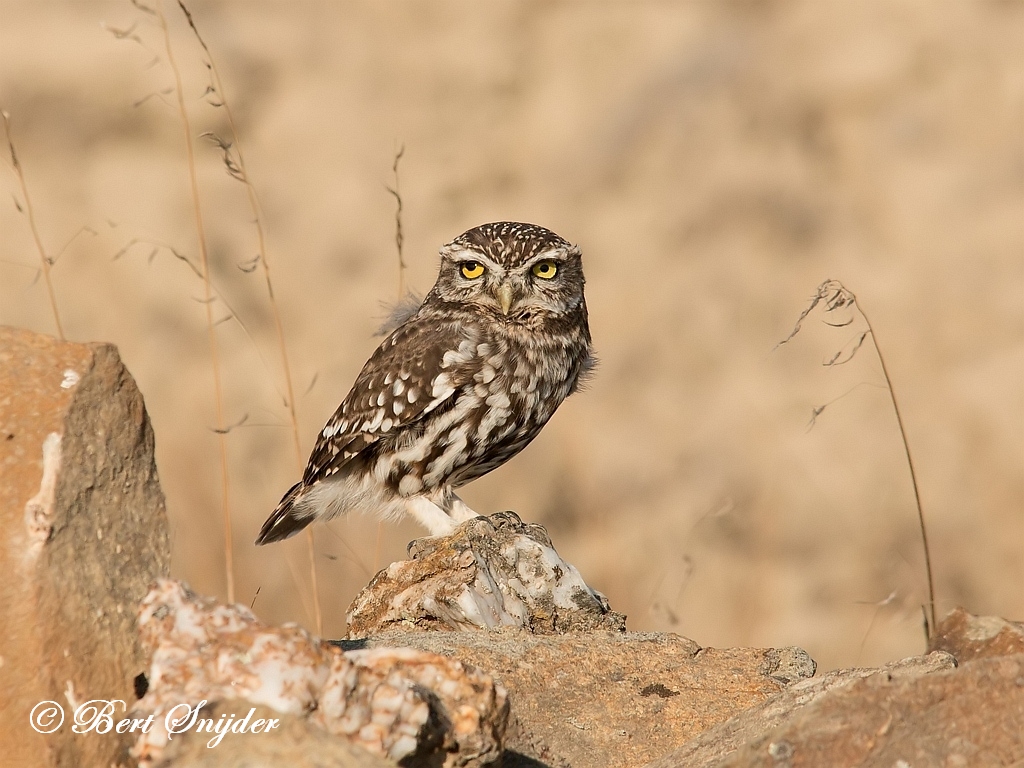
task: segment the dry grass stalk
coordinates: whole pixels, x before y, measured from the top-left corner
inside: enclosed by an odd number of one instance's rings
[[[50,268],[53,262],[46,255],[37,226],[22,167],[18,159],[10,129],[10,114],[5,110],[0,110],[3,122],[13,170],[18,179],[24,201],[24,211],[27,215],[31,232],[41,261],[42,270],[49,300],[54,317],[58,338],[63,341],[65,337],[61,323],[50,273]],[[22,207],[16,203],[20,212]]]
[[[400,192],[398,168],[404,153],[404,144],[396,151],[392,168],[394,179],[394,186],[385,188],[396,199],[395,226],[395,241],[398,260],[398,301],[402,300],[405,294],[405,273],[407,268],[403,253],[404,237],[402,221],[403,203]]]
[[[923,548],[928,592],[928,602],[925,612],[925,628],[926,640],[930,640],[937,624],[933,573],[925,521],[917,476],[906,430],[893,384],[873,326],[854,293],[846,288],[841,282],[829,279],[820,285],[808,306],[803,310],[790,334],[776,346],[781,346],[791,340],[798,334],[805,319],[819,304],[824,304],[826,313],[856,309],[868,329],[860,333],[851,345],[846,345],[822,364],[829,367],[845,364],[852,359],[869,335],[876,353],[896,417],[907,461],[914,494]],[[825,321],[827,325],[834,327],[847,327],[855,321],[852,315],[847,319],[835,322]],[[823,410],[826,406],[814,408],[812,423]]]
[[[199,31],[191,13],[184,3],[178,0],[178,4],[185,16],[196,38],[205,52],[212,81],[209,91],[219,99],[212,105],[223,108],[232,136],[231,143],[226,143],[213,136],[223,152],[225,165],[229,173],[244,184],[252,213],[258,241],[258,253],[257,260],[262,266],[285,380],[286,402],[290,419],[297,470],[300,475],[304,468],[293,380],[281,316],[273,288],[265,235],[258,198],[247,171],[236,125],[219,72],[211,51]],[[314,612],[317,634],[323,635],[323,620],[319,593],[313,528],[308,526],[305,532],[310,566]],[[231,155],[232,148],[237,162]]]
[[[387,191],[394,197],[396,202],[395,223],[395,242],[398,261],[398,284],[397,301],[401,303],[405,295],[405,273],[407,268],[403,253],[404,237],[402,221],[403,202],[400,191],[398,168],[405,149],[403,143],[396,152],[393,163],[392,170],[394,178],[394,187],[386,186]],[[383,526],[382,522],[378,522],[374,555],[374,572],[378,569]]]
[[[225,564],[228,602],[234,603],[235,598],[233,563],[233,553],[227,449],[227,429],[225,425],[218,347],[212,306],[214,298],[210,276],[209,258],[200,200],[190,120],[185,103],[182,78],[174,56],[167,21],[160,4],[151,9],[136,2],[136,7],[157,17],[162,30],[168,62],[174,76],[178,110],[184,135],[194,218],[197,236],[205,294],[204,299],[215,394],[216,419],[222,482],[222,503],[225,541]]]

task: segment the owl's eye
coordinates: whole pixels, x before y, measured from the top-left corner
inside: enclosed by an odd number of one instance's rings
[[[474,279],[479,277],[484,273],[485,269],[483,265],[475,261],[465,261],[460,264],[460,271],[463,277],[467,279]]]
[[[537,277],[544,279],[552,279],[557,273],[558,268],[556,263],[551,260],[544,260],[535,264],[532,268],[532,273]]]

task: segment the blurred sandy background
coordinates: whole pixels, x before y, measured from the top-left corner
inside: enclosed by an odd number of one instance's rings
[[[592,328],[602,365],[589,391],[568,401],[528,451],[463,493],[478,511],[512,510],[548,526],[559,549],[637,630],[672,630],[708,645],[801,645],[826,667],[880,662],[922,650],[921,604],[926,598],[920,541],[902,444],[871,346],[841,369],[821,367],[860,328],[828,329],[814,314],[794,342],[773,352],[821,281],[834,276],[856,291],[876,328],[904,411],[930,527],[940,614],[955,606],[1024,619],[1024,2],[1005,1],[605,2],[194,2],[190,7],[219,64],[264,211],[271,262],[295,371],[304,454],[376,344],[372,334],[397,290],[391,163],[399,144],[409,285],[423,293],[433,283],[437,245],[486,220],[526,220],[547,226],[584,248]],[[8,110],[46,248],[54,255],[86,224],[54,266],[55,290],[69,338],[115,342],[147,399],[173,531],[174,571],[204,593],[225,593],[218,462],[201,285],[183,264],[143,243],[111,259],[132,238],[165,242],[194,258],[197,254],[179,120],[162,90],[172,85],[157,26],[126,2],[6,0],[0,9],[0,104]],[[225,173],[215,147],[198,140],[200,180],[216,280],[255,342],[233,321],[219,325],[229,423],[249,419],[229,435],[238,598],[266,619],[312,624],[303,538],[257,550],[251,543],[262,521],[297,475],[262,273],[238,270],[257,250],[243,187]],[[355,516],[315,529],[327,634],[343,633],[345,606],[376,569],[402,556],[415,526],[378,524]],[[3,165],[0,184],[0,322],[52,333],[53,325],[14,176]],[[205,103],[202,53],[174,3],[166,4],[195,131],[227,132],[223,112]],[[811,410],[848,392],[808,430]],[[133,28],[145,46],[110,33]]]

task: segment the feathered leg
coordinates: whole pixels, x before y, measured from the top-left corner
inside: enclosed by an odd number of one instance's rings
[[[439,505],[425,496],[414,496],[406,499],[405,504],[406,511],[416,520],[428,530],[431,536],[444,536],[450,534],[458,523]]]
[[[472,509],[460,498],[456,494],[451,494],[451,499],[448,504],[446,511],[449,516],[458,524],[474,518],[481,515]]]

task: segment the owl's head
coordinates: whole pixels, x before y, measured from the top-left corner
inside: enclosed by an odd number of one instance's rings
[[[469,303],[511,319],[564,314],[579,309],[584,303],[584,279],[580,250],[549,230],[531,224],[511,222],[496,222],[482,225],[467,231],[440,249],[441,263],[438,278],[428,297],[456,303]]]

